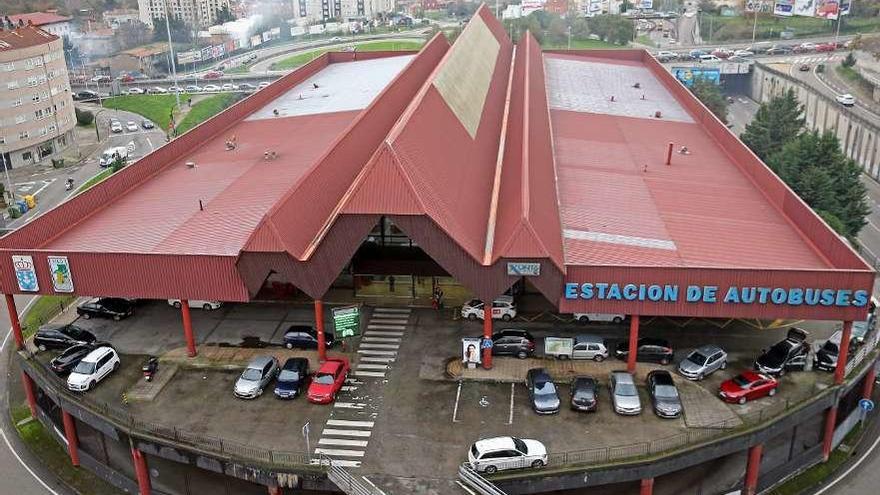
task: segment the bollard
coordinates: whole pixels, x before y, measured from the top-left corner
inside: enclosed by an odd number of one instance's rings
[[[667,166],[671,165],[671,160],[673,152],[674,143],[670,142],[669,144],[668,142],[668,147],[666,163]]]

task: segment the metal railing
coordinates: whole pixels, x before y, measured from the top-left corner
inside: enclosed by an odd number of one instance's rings
[[[349,495],[386,495],[381,491],[372,484],[368,485],[363,483],[345,469],[337,464],[334,464],[332,459],[321,453],[317,462],[322,466],[327,466],[327,471],[328,479],[332,482],[345,493]]]
[[[478,473],[467,463],[464,463],[459,466],[458,476],[461,481],[480,495],[506,495],[506,493],[484,478]]]

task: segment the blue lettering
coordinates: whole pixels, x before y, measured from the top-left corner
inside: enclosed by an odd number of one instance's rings
[[[835,295],[835,291],[831,289],[825,289],[821,291],[820,304],[824,306],[830,306],[834,303]]]
[[[591,300],[594,296],[593,285],[589,283],[584,283],[581,287],[581,292],[580,296],[582,299]]]
[[[646,287],[643,283],[639,285],[639,289],[638,300],[643,302],[646,298]]]
[[[623,289],[623,297],[626,299],[631,301],[637,299],[637,293],[636,295],[637,287],[632,284],[626,284]]]
[[[788,295],[786,290],[781,288],[774,288],[771,293],[771,300],[773,304],[782,304],[786,302]]]
[[[664,288],[664,300],[667,301],[674,302],[678,300],[679,288],[677,285],[665,285]]]
[[[703,302],[708,303],[713,303],[717,302],[717,286],[704,286]]]
[[[852,292],[851,290],[838,290],[835,300],[835,306],[850,306],[850,296]]]
[[[803,304],[803,295],[804,291],[800,288],[792,288],[789,290],[788,303],[789,305],[793,305],[795,306]]]
[[[700,286],[691,285],[686,288],[686,298],[687,302],[698,302],[701,297],[701,290]]]
[[[598,290],[598,299],[602,300],[606,298],[606,289],[608,288],[608,284],[606,283],[596,283],[595,286]]]
[[[622,296],[621,295],[620,289],[618,284],[612,284],[609,289],[607,299],[612,300],[621,300]]]
[[[741,302],[745,304],[750,304],[754,303],[756,299],[757,289],[754,287],[747,287],[742,289]]]
[[[864,290],[857,290],[853,295],[853,300],[852,304],[858,307],[862,307],[866,305],[869,299],[869,293]]]
[[[810,306],[814,306],[818,304],[820,296],[819,290],[811,288],[807,288],[805,291],[805,295],[804,299],[806,304]]]
[[[647,296],[649,300],[654,301],[658,301],[662,298],[663,292],[660,286],[656,285],[652,285],[647,288]]]
[[[731,286],[728,290],[723,300],[724,303],[740,303],[739,294],[736,286]]]
[[[758,300],[759,304],[766,304],[770,290],[770,288],[763,287],[759,287],[758,289],[757,287],[758,296]]]
[[[578,285],[575,283],[565,283],[565,299],[577,299],[577,293]]]

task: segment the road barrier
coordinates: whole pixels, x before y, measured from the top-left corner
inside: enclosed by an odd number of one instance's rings
[[[459,468],[459,480],[481,495],[506,495],[506,493],[484,478],[478,473],[467,463],[462,463]]]

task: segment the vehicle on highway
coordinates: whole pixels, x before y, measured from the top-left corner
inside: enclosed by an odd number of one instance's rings
[[[528,331],[519,329],[504,329],[492,335],[492,355],[505,356],[503,355],[514,356],[524,359],[533,354],[536,348],[535,339]]]
[[[817,350],[813,358],[813,368],[825,371],[833,372],[836,368],[840,349],[840,345],[842,337],[842,331],[838,330]],[[852,335],[849,343],[848,350],[850,356],[855,352],[860,345],[861,341]]]
[[[661,50],[661,51],[657,52],[656,57],[659,61],[664,62],[672,61],[678,59],[678,55],[674,52]]]
[[[510,436],[481,439],[474,443],[468,451],[468,462],[474,471],[492,474],[500,470],[528,468],[540,468],[547,464],[548,456],[546,447],[540,441],[529,439],[522,439]]]
[[[809,52],[816,51],[817,45],[808,41],[794,47],[793,52],[796,53],[805,53]]]
[[[294,357],[286,360],[278,375],[274,391],[275,396],[280,399],[293,399],[298,396],[308,381],[309,371],[309,362],[307,358]]]
[[[690,58],[695,60],[699,60],[700,57],[707,54],[708,53],[703,50],[695,49],[693,49],[688,54]]]
[[[128,121],[126,124],[126,130],[130,132],[135,132],[139,130],[139,127],[137,123],[133,121]]]
[[[148,88],[147,92],[151,94],[164,94],[168,93],[168,90],[162,87],[157,86],[155,87]]]
[[[659,417],[669,419],[679,417],[682,413],[683,409],[680,397],[672,376],[667,370],[653,370],[646,376],[646,384],[653,406],[655,414]]]
[[[832,52],[838,49],[837,43],[832,42],[828,42],[826,43],[822,43],[815,45],[815,50],[818,52]]]
[[[238,89],[236,85],[230,83],[226,83],[221,86],[221,90],[224,91],[234,91]]]
[[[210,71],[203,75],[202,79],[207,80],[212,80],[219,79],[225,74],[221,71]]]
[[[734,51],[733,55],[738,57],[749,58],[754,56],[755,54],[756,53],[748,50],[737,50],[735,51]]]
[[[74,345],[81,344],[89,344],[95,342],[96,338],[93,334],[81,328],[74,324],[49,324],[40,326],[33,340],[34,345],[41,351],[49,349],[66,349]]]
[[[329,40],[332,42],[335,42],[342,41],[342,38],[340,37],[333,37]]]
[[[616,324],[620,324],[626,319],[626,315],[620,314],[594,313],[573,313],[574,319],[580,323],[601,322],[610,322]]]
[[[598,404],[598,395],[599,387],[598,383],[593,377],[585,376],[577,376],[572,381],[570,385],[570,406],[573,410],[585,412],[596,412]]]
[[[726,402],[731,403],[744,404],[748,401],[767,396],[774,396],[779,382],[771,376],[764,374],[751,371],[743,371],[743,372],[729,380],[722,382],[719,388],[719,396]]]
[[[258,86],[258,90],[269,86],[270,84],[270,82],[264,81],[262,82],[260,82]]]
[[[120,121],[112,120],[110,123],[110,128],[111,132],[116,133],[120,133],[124,131],[124,129]]]
[[[765,53],[769,55],[784,55],[792,52],[792,49],[789,47],[780,45],[778,46],[774,46],[768,49]]]
[[[664,339],[645,337],[637,339],[637,353],[636,360],[642,362],[648,361],[653,362],[657,362],[664,365],[668,364],[673,360],[674,351],[670,343]],[[618,344],[614,353],[619,359],[626,360],[629,353],[629,341],[623,341]]]
[[[853,106],[855,103],[855,98],[850,94],[842,94],[835,97],[836,101],[842,105],[847,106]]]
[[[721,347],[712,344],[708,344],[699,347],[694,350],[683,360],[679,363],[678,370],[681,375],[691,380],[702,380],[716,371],[726,369],[727,365],[727,354]]]
[[[86,90],[75,93],[72,98],[76,101],[89,101],[98,99],[99,97],[98,93],[91,91]]]
[[[774,46],[771,42],[757,42],[750,46],[744,50],[749,51],[755,53],[765,53]]]
[[[242,91],[254,91],[258,88],[256,86],[248,83],[242,83],[238,85],[238,89]]]
[[[278,361],[274,356],[264,355],[260,355],[254,357],[247,366],[235,383],[233,392],[236,397],[247,399],[251,399],[259,397],[263,392],[265,388],[278,373],[279,369]]]
[[[544,368],[534,368],[528,370],[525,383],[528,390],[531,408],[539,415],[554,414],[559,412],[561,402],[556,387],[551,378]]]
[[[317,372],[315,373],[307,390],[307,398],[309,402],[320,404],[328,404],[334,401],[338,392],[341,388],[347,377],[350,368],[348,358],[328,358],[321,365]]]
[[[305,325],[291,325],[284,334],[283,338],[284,346],[288,349],[318,349],[318,341],[317,332],[313,327]],[[335,343],[335,337],[333,332],[324,330],[325,348],[331,348]]]
[[[704,63],[708,63],[719,62],[722,60],[721,59],[714,55],[710,54],[705,54],[707,55],[701,55],[698,59],[699,62]]]
[[[50,367],[56,374],[63,375],[71,372],[74,367],[93,350],[102,345],[94,341],[93,343],[79,344],[72,345],[50,361]]]
[[[107,298],[94,298],[81,304],[77,308],[77,314],[86,319],[93,317],[100,317],[111,318],[117,321],[130,316],[134,314],[134,309],[131,301],[121,298],[105,297]]]
[[[141,121],[141,127],[147,130],[156,128],[152,121],[145,119]]]
[[[128,149],[124,146],[115,147],[109,148],[103,151],[99,158],[99,167],[105,168],[110,166],[118,159],[126,160],[128,156]]]
[[[712,55],[720,59],[726,59],[733,55],[734,55],[734,51],[724,48],[717,48],[711,52],[711,56]]]
[[[218,309],[222,306],[222,302],[218,301],[200,300],[187,300],[189,308],[200,308],[209,311]],[[176,308],[181,308],[181,299],[168,299],[168,304]]]
[[[135,81],[135,79],[132,75],[128,74],[124,74],[117,76],[116,79],[117,80],[124,83],[130,83]]]
[[[512,296],[504,295],[497,298],[492,302],[491,319],[500,319],[504,321],[509,321],[517,316],[517,308],[514,300]],[[462,318],[471,320],[484,319],[484,305],[482,301],[474,299],[463,304],[460,314]]]
[[[67,378],[67,385],[69,390],[82,392],[90,390],[95,387],[97,383],[101,381],[120,366],[120,361],[119,357],[114,349],[108,346],[104,346],[93,350],[86,355],[72,370],[70,374]]]
[[[217,85],[211,84],[209,84],[202,87],[202,91],[205,92],[217,92],[221,90],[221,87]]]
[[[603,338],[595,335],[584,334],[578,335],[573,338],[567,337],[545,337],[544,344],[544,354],[548,357],[555,357],[558,359],[589,359],[600,362],[607,358],[609,353],[608,348]]]
[[[169,87],[167,91],[173,93],[183,92],[186,90],[182,87],[174,85],[173,85]]]
[[[772,346],[769,350],[765,350],[754,362],[754,371],[775,376],[782,376],[789,370],[805,370],[810,347],[807,341],[808,331],[796,327],[790,328],[785,339]]]
[[[802,72],[806,72],[811,70],[811,66],[807,64],[800,64],[798,68],[798,70]]]
[[[195,85],[187,85],[185,88],[185,92],[193,93],[194,92],[201,92],[202,90],[201,86]]]
[[[634,382],[633,375],[623,371],[615,371],[610,373],[609,387],[614,410],[617,414],[624,415],[639,415],[641,412],[641,405],[638,392]]]
[[[91,82],[102,83],[108,83],[112,81],[112,78],[108,75],[96,75],[90,79]]]

